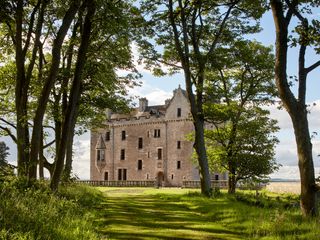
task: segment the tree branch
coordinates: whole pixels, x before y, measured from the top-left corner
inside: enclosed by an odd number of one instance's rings
[[[54,141],[56,140],[52,140],[52,141],[43,146],[43,149],[45,149],[49,147],[56,142]]]
[[[239,1],[239,0],[236,1],[231,3],[227,12],[223,19],[222,23],[221,23],[218,31],[212,44],[211,45],[209,50],[206,56],[204,63],[208,62],[207,61],[207,60],[212,53],[214,51],[219,40],[223,30],[226,24],[227,19],[228,19],[231,12],[231,11],[234,7]]]
[[[293,12],[295,16],[302,22],[306,21],[307,19],[302,16],[300,12],[298,12],[296,8],[298,6],[298,2],[297,0],[293,0],[291,3],[289,0],[285,0],[285,1],[289,8],[286,18],[287,18],[290,11],[291,15],[292,15]]]
[[[0,122],[1,121],[15,129],[16,129],[16,126],[12,123],[11,123],[8,121],[2,118],[0,118]]]
[[[315,69],[320,66],[320,60],[316,62],[307,68],[305,68],[307,74],[308,73],[309,73]]]
[[[32,52],[32,56],[27,70],[26,80],[27,84],[29,84],[34,66],[36,59],[38,50],[41,43],[40,40],[42,27],[44,19],[44,13],[46,6],[48,2],[49,1],[45,0],[41,7],[36,27],[35,34],[35,45]],[[26,51],[27,44],[27,42],[23,51]],[[38,1],[41,2],[40,0]]]
[[[33,31],[34,22],[35,18],[35,15],[38,10],[39,7],[41,3],[41,0],[38,0],[38,1],[32,12],[30,17],[30,21],[27,35],[26,40],[26,42],[22,52],[23,56],[25,56],[29,47],[30,42],[32,33]]]
[[[15,135],[13,135],[10,129],[6,127],[4,127],[0,125],[0,129],[1,129],[7,133],[15,143],[17,143],[17,139]]]

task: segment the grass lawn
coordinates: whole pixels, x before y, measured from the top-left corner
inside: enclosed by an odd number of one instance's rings
[[[224,239],[228,240],[237,239],[320,239],[319,219],[308,220],[302,218],[296,204],[290,205],[290,201],[297,201],[293,196],[269,196],[263,195],[259,201],[246,192],[234,197],[230,197],[224,193],[214,198],[208,199],[199,195],[199,191],[195,190],[172,188],[157,189],[147,188],[98,188],[106,195],[106,200],[99,206],[97,219],[95,223],[100,234],[104,235],[108,239]]]

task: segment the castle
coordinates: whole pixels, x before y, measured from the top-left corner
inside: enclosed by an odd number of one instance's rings
[[[170,100],[166,100],[164,105],[148,106],[148,100],[144,98],[139,99],[139,107],[128,114],[114,114],[110,113],[103,129],[96,129],[91,132],[91,165],[90,174],[91,180],[103,180],[107,181],[124,180],[133,180],[137,181],[150,180],[155,180],[159,186],[182,186],[182,181],[199,180],[199,172],[196,166],[192,161],[193,143],[185,137],[192,132],[194,128],[191,118],[189,102],[185,92],[180,87],[173,92],[173,96]],[[219,180],[219,174],[214,174],[214,179]]]

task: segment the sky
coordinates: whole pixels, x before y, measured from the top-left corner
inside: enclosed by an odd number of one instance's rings
[[[275,106],[268,106],[272,118],[276,119],[281,130],[277,134],[280,141],[276,148],[276,159],[278,163],[282,165],[279,171],[269,176],[272,178],[291,179],[299,179],[298,162],[297,157],[295,140],[291,120],[288,114],[285,110],[280,110]],[[177,74],[172,76],[160,77],[155,77],[147,70],[143,69],[143,66],[139,65],[138,68],[142,75],[142,86],[130,90],[130,94],[135,96],[146,97],[149,101],[149,105],[155,105],[164,104],[165,100],[172,97],[172,92],[180,85],[185,88],[184,78],[182,74]],[[75,153],[73,167],[74,174],[81,179],[89,179],[90,169],[90,132],[75,138],[74,149]],[[310,133],[317,132],[320,128],[320,97],[318,84],[320,73],[320,68],[312,72],[308,78],[307,95],[307,100],[311,107],[310,111],[309,120]],[[261,20],[261,24],[263,31],[252,37],[265,45],[274,45],[275,39],[275,32],[271,12],[267,12]],[[318,137],[315,133],[312,139],[315,170],[317,176],[320,172],[320,159],[318,156],[320,153],[320,132]],[[292,74],[296,74],[297,64],[297,52],[294,48],[290,53],[288,61],[288,71]],[[15,163],[16,155],[15,147],[8,139],[4,139],[10,148],[10,155],[8,158],[9,162]],[[311,52],[307,52],[306,59],[307,65],[316,62],[320,57]],[[312,103],[316,103],[315,107]]]

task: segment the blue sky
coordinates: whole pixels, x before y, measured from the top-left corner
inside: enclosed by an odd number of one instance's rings
[[[291,121],[287,113],[283,110],[277,110],[276,106],[269,107],[271,112],[271,116],[279,121],[279,125],[281,129],[278,134],[280,142],[276,150],[276,156],[277,162],[283,165],[278,172],[270,176],[276,178],[299,179],[297,160],[296,148]],[[173,90],[177,88],[179,84],[184,88],[184,79],[182,74],[178,74],[159,78],[154,76],[148,71],[139,66],[139,69],[143,75],[142,81],[143,83],[142,87],[136,88],[130,91],[132,95],[147,97],[150,105],[163,104],[165,99],[170,98]],[[73,168],[76,175],[83,179],[89,179],[90,153],[90,134],[88,133],[76,138],[74,147],[75,155]],[[318,131],[320,128],[320,103],[319,84],[320,68],[314,71],[308,78],[307,95],[307,99],[308,103],[318,103],[311,109],[311,113],[309,116],[310,132]],[[253,36],[257,41],[261,42],[265,45],[274,45],[275,39],[275,32],[271,12],[267,12],[261,20],[261,26],[263,27],[263,31]],[[320,137],[316,136],[313,140],[314,159],[316,170],[316,174],[320,174],[320,158],[316,156],[320,153]],[[297,69],[297,49],[292,49],[289,56],[288,69],[290,75],[295,74]],[[308,51],[306,57],[307,65],[311,64],[320,59],[320,57],[311,51]],[[9,145],[11,154],[9,157],[10,162],[15,163],[16,154],[15,146],[6,139],[4,139]]]

